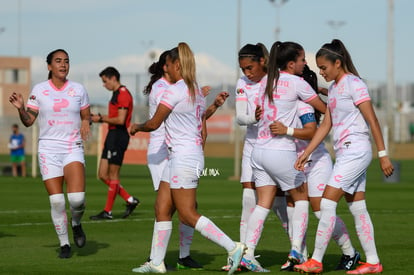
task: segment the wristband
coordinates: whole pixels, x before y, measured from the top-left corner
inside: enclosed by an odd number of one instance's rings
[[[287,127],[287,130],[286,135],[293,136],[294,132],[294,128],[291,127]]]
[[[381,158],[387,156],[387,151],[385,150],[380,150],[382,151],[378,151],[378,157]]]

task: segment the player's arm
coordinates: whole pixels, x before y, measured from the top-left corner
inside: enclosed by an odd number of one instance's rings
[[[229,96],[229,93],[227,92],[220,92],[216,97],[214,101],[207,109],[205,113],[206,119],[210,118],[216,111],[219,107],[221,107]]]
[[[392,164],[387,154],[382,134],[379,123],[375,114],[371,101],[368,100],[363,102],[358,105],[358,107],[367,123],[369,124],[378,152],[383,152],[379,155],[380,165],[382,170],[385,176],[391,176],[394,169]]]
[[[275,135],[287,135],[292,136],[299,139],[306,140],[311,140],[314,135],[316,131],[317,127],[317,125],[315,117],[313,113],[309,113],[305,114],[300,117],[303,127],[304,128],[294,128],[285,126],[284,124],[278,121],[274,121],[269,127],[272,134]]]
[[[90,108],[88,105],[88,107],[83,109],[80,111],[81,121],[81,126],[80,131],[82,139],[86,141],[89,138],[90,134],[90,120],[91,116],[90,112]]]
[[[324,116],[323,120],[320,125],[317,129],[312,139],[304,151],[295,162],[295,169],[303,171],[304,170],[304,166],[308,160],[308,159],[310,155],[318,146],[325,138],[329,133],[332,127],[332,123],[331,116],[329,109],[330,108],[326,108],[325,116]]]
[[[23,97],[20,93],[15,93],[15,92],[9,97],[9,101],[18,111],[21,122],[27,127],[31,126],[34,122],[36,119],[38,115],[38,110],[37,110],[30,108],[25,109],[25,107]]]
[[[207,118],[205,113],[202,118],[202,129],[201,133],[202,139],[202,145],[203,149],[204,149],[206,142],[208,134],[207,129],[207,124],[206,122]]]
[[[153,117],[145,122],[141,124],[132,124],[130,128],[130,134],[133,135],[138,132],[150,132],[155,130],[159,128],[162,123],[168,116],[171,112],[171,109],[166,106],[167,105],[162,104],[158,104],[157,109]]]

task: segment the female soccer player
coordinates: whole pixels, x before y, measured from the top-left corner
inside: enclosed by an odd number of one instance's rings
[[[240,49],[238,55],[239,65],[244,75],[237,82],[235,95],[236,101],[236,115],[237,123],[242,126],[247,126],[246,133],[244,140],[241,169],[241,176],[240,180],[243,189],[242,198],[242,210],[240,224],[240,242],[245,243],[246,237],[247,222],[252,212],[256,205],[256,194],[253,174],[253,170],[251,164],[251,155],[257,136],[257,122],[255,114],[258,102],[258,95],[261,82],[267,74],[267,68],[269,56],[267,49],[261,42],[255,45],[251,44],[247,44]],[[283,193],[282,196],[276,196],[273,209],[282,222],[282,225],[286,230],[287,224],[286,201]],[[267,270],[261,267],[258,261],[254,258],[252,261],[242,258],[241,265],[254,272],[266,272]],[[222,270],[226,270],[229,266],[224,266]]]
[[[163,122],[158,129],[150,133],[150,139],[147,152],[147,160],[148,166],[152,179],[154,190],[158,192],[159,187],[162,174],[168,162],[168,156],[169,154],[167,145],[165,141],[165,127]],[[144,90],[144,94],[149,95],[149,118],[153,117],[159,104],[163,94],[172,83],[171,82],[168,74],[165,72],[166,60],[169,51],[164,51],[160,56],[158,62],[154,62],[149,68],[148,71],[151,75],[150,81]],[[180,241],[179,258],[177,262],[177,269],[202,269],[203,267],[190,256],[190,248],[192,241],[194,230],[195,229],[182,223],[179,223]],[[149,259],[154,257],[152,249]]]
[[[237,268],[244,253],[245,248],[244,244],[234,242],[209,219],[199,214],[196,209],[196,191],[200,172],[204,166],[202,127],[203,115],[205,111],[205,98],[198,87],[195,76],[195,62],[193,53],[186,43],[179,43],[178,47],[172,49],[166,57],[166,70],[171,79],[175,84],[169,86],[164,93],[153,117],[143,124],[133,124],[130,131],[132,135],[140,131],[150,132],[158,129],[165,119],[166,142],[169,149],[169,155],[167,167],[163,172],[157,195],[156,208],[156,220],[153,239],[152,252],[153,258],[140,267],[132,269],[136,273],[165,273],[166,269],[163,261],[165,256],[172,228],[171,218],[175,208],[179,214],[180,221],[185,224],[194,228],[204,236],[225,248],[228,251],[232,266],[228,273],[232,275]]]
[[[323,113],[326,107],[309,84],[297,75],[301,74],[306,63],[304,50],[301,45],[294,42],[277,42],[273,43],[269,59],[269,66],[267,79],[259,94],[259,103],[262,112],[258,124],[258,136],[252,154],[252,162],[257,194],[257,204],[249,218],[247,225],[246,242],[248,249],[245,256],[247,260],[254,261],[254,250],[260,238],[264,223],[269,211],[273,204],[276,193],[277,187],[284,191],[288,191],[295,202],[295,208],[292,221],[293,226],[292,247],[289,257],[292,261],[300,262],[302,257],[300,250],[307,226],[308,214],[308,203],[306,189],[302,186],[306,179],[303,173],[295,170],[293,166],[296,156],[296,148],[294,139],[290,129],[288,136],[278,135],[272,135],[269,127],[275,120],[291,127],[295,124],[298,98],[307,102]]]
[[[75,244],[79,247],[83,247],[86,241],[86,237],[82,229],[81,222],[85,207],[85,192],[84,151],[82,140],[86,140],[90,132],[89,122],[90,114],[88,94],[82,85],[67,79],[69,71],[69,57],[66,51],[62,49],[58,49],[49,53],[46,59],[49,72],[48,80],[35,85],[29,97],[26,108],[21,94],[13,93],[8,100],[17,108],[22,123],[27,127],[31,126],[39,116],[39,131],[38,152],[39,164],[43,182],[49,195],[52,220],[60,242],[59,258],[69,258],[71,254],[71,249],[68,237],[64,190],[62,183],[66,182],[66,190],[72,216],[71,222]]]
[[[315,150],[312,154],[307,163],[304,170],[305,174],[309,201],[314,214],[319,219],[320,217],[320,203],[324,189],[332,171],[332,162],[331,157],[325,146],[323,141]],[[296,128],[293,129],[293,135],[296,139],[297,154],[301,155],[316,131],[318,123],[320,119],[320,113],[315,113],[313,107],[299,100],[297,110],[299,119]],[[360,253],[356,251],[351,242],[346,226],[341,218],[337,215],[337,222],[332,237],[342,250],[343,254],[335,270],[349,270],[355,267],[360,257]],[[301,76],[308,82],[315,91],[318,90],[317,77],[315,73],[306,65]],[[287,127],[279,122],[275,122],[270,125],[271,132],[276,135],[287,135]],[[291,221],[292,215],[295,205],[288,197],[288,207],[289,221]],[[294,270],[294,264],[288,260],[281,268],[281,270],[290,271]],[[302,254],[306,260],[307,251],[306,248],[306,242],[304,242],[302,248]],[[289,235],[291,236],[292,223],[289,223]]]
[[[311,259],[293,268],[297,271],[317,274],[323,271],[322,260],[336,223],[336,208],[338,202],[344,195],[351,213],[354,217],[357,232],[368,261],[359,266],[354,270],[348,271],[347,274],[365,274],[382,272],[383,268],[379,260],[375,245],[373,224],[368,213],[365,200],[366,178],[366,171],[372,157],[372,152],[369,132],[370,128],[377,147],[381,168],[386,177],[393,173],[393,167],[385,149],[384,143],[380,127],[371,103],[367,87],[360,77],[347,50],[340,40],[335,39],[330,43],[324,44],[316,55],[317,65],[326,81],[334,81],[329,88],[328,95],[328,107],[324,118],[314,137],[295,163],[295,168],[302,171],[311,154],[324,139],[331,129],[333,130],[333,137],[336,160],[330,178],[324,191],[320,206],[321,214],[316,236],[314,252]]]

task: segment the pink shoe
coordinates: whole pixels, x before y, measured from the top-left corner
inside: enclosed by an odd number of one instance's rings
[[[313,259],[309,259],[309,260],[302,264],[296,265],[294,267],[294,271],[301,272],[299,273],[314,274],[321,274],[323,270],[323,264]]]
[[[372,274],[381,273],[383,270],[383,266],[379,263],[375,264],[371,264],[363,262],[359,262],[360,266],[359,266],[354,270],[348,271],[347,274]]]

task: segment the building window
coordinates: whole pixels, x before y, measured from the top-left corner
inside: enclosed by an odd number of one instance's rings
[[[4,83],[9,84],[27,84],[28,79],[27,74],[27,70],[25,69],[5,69],[4,72]]]

